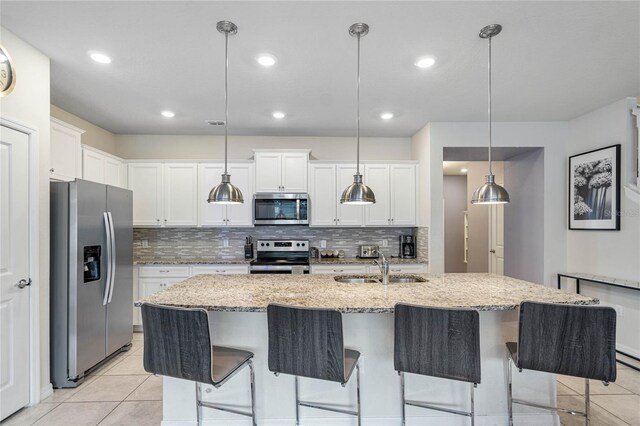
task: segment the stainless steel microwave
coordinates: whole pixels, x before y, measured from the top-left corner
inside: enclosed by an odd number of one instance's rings
[[[308,194],[298,193],[258,193],[254,195],[253,217],[255,225],[307,225],[309,222],[309,205]]]

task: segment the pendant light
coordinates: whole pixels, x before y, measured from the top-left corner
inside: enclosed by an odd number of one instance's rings
[[[498,24],[492,24],[480,29],[479,37],[483,39],[488,39],[488,119],[489,141],[489,173],[486,177],[486,182],[474,192],[471,200],[471,204],[505,204],[510,202],[509,195],[505,188],[495,183],[495,177],[492,172],[492,130],[491,99],[492,86],[491,65],[491,39],[502,31],[502,26]]]
[[[229,35],[235,35],[237,32],[237,26],[233,23],[229,21],[219,21],[216,26],[217,30],[225,36],[225,118],[224,122],[217,120],[211,120],[206,122],[211,125],[224,125],[225,158],[224,165],[224,172],[221,177],[221,183],[213,188],[210,192],[207,201],[208,203],[223,204],[240,204],[244,202],[243,195],[239,188],[230,183],[230,176],[227,169],[228,141],[228,41]]]
[[[375,195],[371,189],[363,183],[362,176],[359,169],[360,147],[360,39],[369,33],[369,26],[364,23],[355,23],[349,27],[349,34],[357,39],[357,104],[357,133],[356,137],[357,141],[357,168],[353,183],[346,188],[343,192],[340,200],[341,204],[352,204],[356,205],[369,204],[375,204]]]

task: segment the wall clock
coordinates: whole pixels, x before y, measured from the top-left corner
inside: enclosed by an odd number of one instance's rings
[[[0,97],[4,97],[9,95],[13,89],[15,85],[16,81],[16,75],[14,66],[10,56],[6,49],[0,44]]]

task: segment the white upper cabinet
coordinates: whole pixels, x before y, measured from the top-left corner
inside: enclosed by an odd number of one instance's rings
[[[336,226],[336,206],[339,202],[336,192],[336,164],[311,164],[309,167],[309,186],[308,186],[310,201],[310,226]]]
[[[311,209],[310,226],[341,226],[358,227],[363,225],[363,207],[358,205],[340,204],[340,198],[343,190],[353,182],[353,176],[356,172],[356,164],[311,163],[309,167],[309,192]]]
[[[416,164],[367,164],[365,166],[364,181],[373,191],[376,197],[376,204],[365,207],[365,225],[370,226],[416,226]]]
[[[198,198],[199,218],[198,225],[203,226],[253,226],[252,206],[253,190],[253,165],[249,163],[228,163],[228,169],[232,184],[239,188],[244,198],[244,204],[230,205],[210,204],[206,201],[211,189],[220,183],[224,168],[224,163],[198,164]]]
[[[119,187],[126,187],[126,180],[123,173],[125,165],[123,160],[110,154],[101,151],[83,144],[82,149],[82,178],[87,180]]]
[[[85,131],[55,118],[51,117],[50,120],[51,129],[50,140],[50,179],[69,181],[81,177],[82,172],[81,165],[81,136]]]
[[[409,164],[396,164],[390,166],[390,181],[391,201],[390,205],[391,211],[391,224],[397,226],[414,226],[416,222],[416,169],[415,165]]]
[[[163,165],[160,163],[128,163],[128,188],[133,191],[133,226],[162,226],[164,223],[163,208],[163,194],[162,183]]]
[[[189,163],[169,163],[164,165],[163,176],[164,187],[163,200],[164,201],[163,218],[164,226],[196,226],[198,221],[197,216],[198,212],[197,203],[197,177],[198,175],[197,164]]]
[[[279,152],[254,150],[255,166],[255,192],[259,193],[264,192],[279,192],[306,193],[308,190],[307,181],[309,150],[303,150],[285,151]]]
[[[389,170],[390,166],[387,164],[367,164],[364,168],[364,183],[374,192],[376,200],[375,204],[365,206],[365,224],[368,226],[391,226],[390,205],[390,189]]]

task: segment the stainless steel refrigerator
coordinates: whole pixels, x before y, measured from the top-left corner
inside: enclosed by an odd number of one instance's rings
[[[71,182],[51,182],[51,240],[50,289],[51,375],[53,386],[57,388],[78,386],[86,372],[115,353],[130,349],[133,326],[133,265],[132,192],[125,189],[82,180],[76,180]]]

